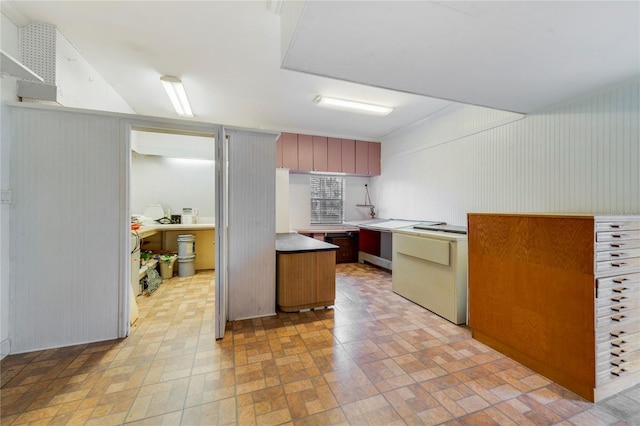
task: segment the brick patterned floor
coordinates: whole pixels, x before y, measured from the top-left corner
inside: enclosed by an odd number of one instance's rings
[[[391,274],[368,265],[342,264],[337,267],[337,297],[334,309],[288,314],[230,323],[224,339],[215,342],[213,331],[214,311],[213,271],[200,272],[192,277],[166,280],[151,297],[139,297],[140,317],[127,339],[8,356],[1,363],[0,424],[97,425],[237,425],[326,425],[341,424],[364,425],[640,425],[640,386],[594,405],[471,338],[469,328],[456,326],[391,292]]]

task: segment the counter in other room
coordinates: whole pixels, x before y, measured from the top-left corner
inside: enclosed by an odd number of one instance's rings
[[[359,228],[355,226],[345,225],[315,225],[307,228],[296,229],[297,233],[311,237],[328,243],[337,245],[339,247],[336,253],[336,263],[354,263],[358,261],[359,233]]]
[[[276,300],[278,308],[285,312],[295,312],[305,309],[332,306],[335,301],[335,259],[338,246],[295,233],[276,234],[276,253],[277,257],[276,280]]]
[[[195,236],[195,251],[196,257],[194,263],[195,270],[204,270],[215,269],[215,224],[210,223],[206,224],[146,224],[142,226],[136,231],[142,240],[141,250],[178,252],[177,235],[192,234]]]

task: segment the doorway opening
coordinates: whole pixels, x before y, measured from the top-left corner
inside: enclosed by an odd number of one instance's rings
[[[155,303],[161,294],[168,290],[162,286],[185,290],[187,286],[194,288],[180,295],[180,300],[188,298],[191,291],[199,292],[205,300],[214,301],[215,237],[215,133],[151,126],[131,126],[129,135],[130,141],[130,155],[128,188],[131,223],[131,261],[130,334],[135,333],[142,318],[166,315],[166,303]],[[177,293],[168,297],[178,303]],[[166,301],[166,294],[161,298]]]

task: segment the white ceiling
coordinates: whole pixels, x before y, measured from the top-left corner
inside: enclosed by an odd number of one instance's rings
[[[267,1],[103,1],[2,1],[2,11],[20,26],[33,20],[53,24],[140,115],[176,117],[158,79],[162,74],[181,76],[195,113],[193,120],[251,128],[377,140],[451,105],[447,99],[524,113],[640,74],[640,14],[638,2],[483,2],[313,1],[305,5],[282,69],[280,45],[281,17],[267,9]],[[397,109],[384,118],[319,108],[312,101],[319,94],[393,106]]]

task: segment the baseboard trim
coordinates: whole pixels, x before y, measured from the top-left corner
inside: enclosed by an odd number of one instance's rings
[[[7,338],[0,343],[0,359],[4,359],[10,352],[10,340],[11,339]]]

